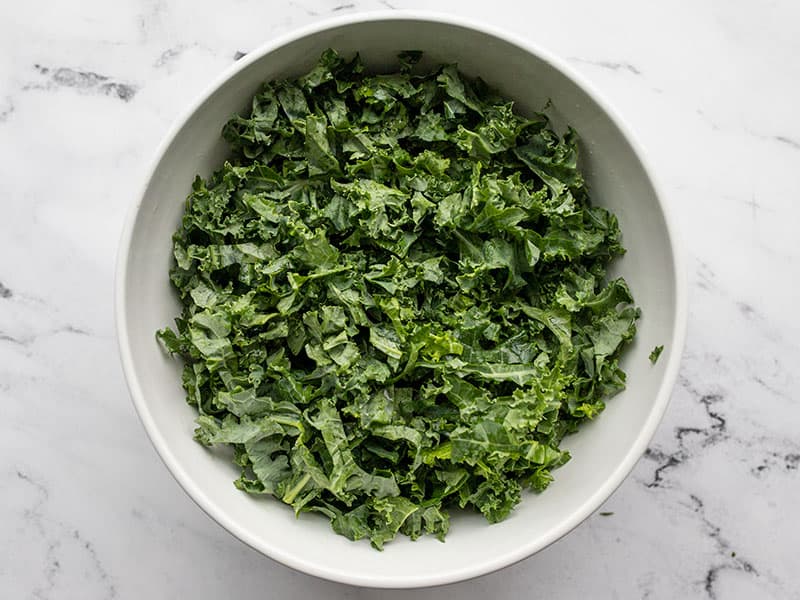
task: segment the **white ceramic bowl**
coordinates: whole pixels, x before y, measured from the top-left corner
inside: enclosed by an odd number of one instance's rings
[[[126,223],[120,246],[116,286],[116,316],[122,363],[134,403],[149,436],[169,470],[197,504],[228,531],[262,553],[289,566],[323,578],[369,587],[416,587],[448,583],[488,573],[529,556],[563,536],[593,512],[625,478],[646,448],[668,403],[683,346],[686,316],[686,290],[681,255],[642,151],[614,111],[561,61],[523,40],[487,26],[453,17],[414,12],[384,12],[336,19],[305,28],[268,43],[231,67],[184,115],[166,136],[145,186]],[[180,307],[167,279],[171,260],[171,236],[179,222],[194,174],[208,175],[225,157],[226,147],[220,136],[221,127],[233,113],[245,109],[262,80],[303,74],[328,46],[346,55],[359,51],[370,68],[394,66],[398,50],[423,49],[428,63],[456,62],[467,75],[480,76],[512,98],[521,112],[539,110],[550,98],[555,127],[572,124],[582,136],[582,163],[595,201],[617,213],[628,253],[615,267],[627,280],[643,313],[637,338],[622,362],[628,374],[628,390],[611,400],[601,417],[564,441],[574,458],[554,473],[555,481],[542,495],[527,495],[508,520],[490,526],[477,514],[456,514],[445,544],[427,536],[417,541],[398,539],[378,553],[365,542],[352,542],[332,532],[326,519],[308,515],[296,520],[290,508],[270,498],[255,498],[237,490],[231,482],[239,475],[231,461],[207,450],[192,440],[194,409],[186,405],[180,382],[181,361],[167,357],[153,338],[155,330],[171,323]],[[655,367],[648,360],[649,351],[659,343],[666,347]]]

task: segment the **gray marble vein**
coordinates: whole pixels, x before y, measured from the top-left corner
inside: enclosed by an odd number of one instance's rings
[[[642,72],[639,68],[628,62],[624,62],[607,60],[597,60],[575,57],[571,57],[570,60],[576,62],[614,71],[626,71],[634,75],[642,75]]]
[[[780,135],[776,135],[771,138],[777,142],[787,145],[792,148],[796,150],[800,150],[800,141],[786,136]]]
[[[115,81],[108,76],[89,71],[67,67],[49,67],[34,63],[33,67],[37,74],[41,76],[38,81],[27,84],[23,89],[51,89],[63,87],[72,88],[84,93],[95,93],[115,97],[125,102],[129,102],[137,93],[138,87],[132,84]]]
[[[2,107],[0,110],[0,123],[4,122],[9,119],[15,108],[14,104],[11,102],[10,98],[5,98]]]

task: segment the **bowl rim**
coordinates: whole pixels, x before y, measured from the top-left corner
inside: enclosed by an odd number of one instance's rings
[[[175,119],[162,139],[147,170],[144,181],[126,215],[118,247],[114,286],[114,309],[119,353],[125,379],[137,414],[161,460],[184,491],[208,516],[234,536],[262,554],[291,568],[327,580],[364,587],[381,588],[416,588],[442,585],[470,579],[496,571],[529,557],[562,538],[590,516],[624,481],[644,453],[664,415],[678,374],[685,342],[688,318],[688,286],[684,245],[680,243],[673,213],[664,201],[664,196],[645,151],[623,118],[591,85],[565,61],[520,35],[491,24],[443,12],[410,9],[361,12],[323,19],[291,30],[267,41],[227,68]],[[404,574],[375,576],[369,573],[356,573],[318,564],[282,550],[279,544],[271,544],[254,536],[216,505],[190,477],[169,449],[166,440],[161,436],[147,407],[134,363],[125,316],[127,312],[127,271],[134,228],[141,205],[154,174],[173,140],[200,107],[234,75],[272,51],[307,36],[338,27],[366,22],[407,20],[439,23],[474,30],[518,47],[553,67],[574,83],[600,107],[631,147],[653,189],[664,218],[667,238],[673,257],[672,264],[675,287],[675,321],[669,345],[670,351],[662,380],[651,411],[637,438],[607,480],[567,518],[539,537],[504,554],[488,556],[483,562],[431,575]]]

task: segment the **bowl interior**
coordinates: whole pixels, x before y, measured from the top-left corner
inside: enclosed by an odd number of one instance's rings
[[[625,135],[593,97],[549,60],[499,36],[455,23],[432,19],[403,17],[339,23],[289,38],[247,57],[237,70],[195,107],[165,146],[123,242],[119,277],[118,318],[123,361],[136,406],[161,456],[190,495],[216,520],[250,545],[288,565],[326,578],[362,585],[398,587],[444,583],[482,574],[520,559],[550,543],[579,523],[615,489],[642,453],[664,409],[669,393],[669,371],[681,349],[680,283],[676,280],[676,260],[664,216],[650,178]],[[379,554],[365,542],[353,543],[333,533],[325,520],[311,515],[296,520],[290,508],[269,498],[254,498],[235,489],[231,482],[238,474],[228,457],[203,448],[192,440],[194,410],[185,404],[180,382],[181,361],[167,357],[153,338],[155,330],[171,323],[180,308],[167,279],[171,260],[171,235],[177,226],[195,174],[207,175],[224,160],[226,148],[219,134],[223,123],[235,112],[245,108],[262,80],[303,74],[327,46],[349,55],[359,51],[367,64],[377,70],[394,68],[397,51],[420,48],[429,63],[456,62],[467,75],[480,76],[515,101],[519,112],[539,110],[551,99],[555,127],[572,124],[582,136],[582,164],[597,204],[611,208],[619,218],[628,253],[615,268],[626,277],[643,312],[638,336],[624,359],[629,389],[612,400],[601,417],[564,442],[574,459],[554,473],[555,481],[543,495],[528,495],[507,521],[491,526],[472,513],[455,515],[445,544],[426,537],[415,542],[399,538]],[[655,344],[666,344],[665,353],[654,367],[646,357]]]

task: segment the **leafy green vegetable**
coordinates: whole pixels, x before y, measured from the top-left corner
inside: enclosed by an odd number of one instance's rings
[[[655,364],[658,360],[664,348],[664,345],[659,345],[654,347],[654,348],[649,355],[649,359],[652,364]]]
[[[182,357],[187,401],[198,410],[196,440],[204,445],[229,444],[242,474],[234,484],[250,494],[271,494],[300,512],[318,512],[329,518],[335,531],[352,539],[368,538],[377,549],[399,534],[446,536],[452,507],[472,507],[493,523],[506,518],[526,490],[542,491],[552,480],[551,470],[570,458],[559,446],[564,436],[603,410],[605,400],[625,387],[619,354],[634,335],[639,312],[623,279],[605,280],[608,263],[623,252],[615,215],[592,204],[577,164],[578,139],[571,129],[562,138],[550,129],[546,115],[519,116],[508,101],[479,80],[468,80],[451,64],[417,75],[418,53],[402,53],[399,73],[368,74],[357,57],[347,61],[329,49],[309,73],[296,79],[264,83],[246,114],[231,118],[222,131],[232,150],[228,161],[208,179],[196,178],[175,241],[171,279],[184,307],[175,327],[157,333],[167,350]]]

